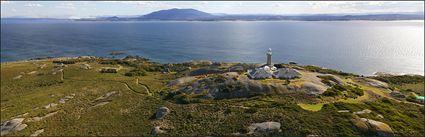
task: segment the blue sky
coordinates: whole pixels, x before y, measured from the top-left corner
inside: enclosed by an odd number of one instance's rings
[[[158,10],[174,8],[192,8],[211,13],[242,14],[321,14],[350,13],[380,13],[417,12],[424,12],[424,1],[408,2],[395,1],[397,2],[372,1],[299,1],[288,2],[278,1],[269,1],[265,2],[253,1],[214,1],[216,2],[208,1],[136,1],[64,1],[1,1],[1,14],[2,18],[7,17],[41,17],[64,18],[79,18],[112,15],[143,15]]]

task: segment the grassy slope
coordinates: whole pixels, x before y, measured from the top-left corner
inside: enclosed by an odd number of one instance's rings
[[[126,68],[117,74],[102,74],[95,71],[102,66],[109,66],[95,63],[90,64],[96,69],[88,70],[80,70],[78,64],[70,65],[64,71],[64,82],[60,83],[61,74],[51,75],[50,71],[53,67],[52,62],[36,62],[40,64],[47,64],[47,68],[37,69],[36,65],[30,63],[10,63],[1,65],[1,118],[2,122],[22,113],[29,112],[28,118],[36,116],[42,116],[50,112],[58,111],[58,114],[38,122],[29,122],[27,128],[20,132],[15,132],[8,135],[29,135],[38,129],[42,128],[46,131],[40,135],[135,135],[148,136],[152,127],[158,124],[171,129],[164,136],[173,135],[186,136],[203,135],[230,135],[236,132],[244,132],[246,127],[255,122],[276,121],[282,124],[282,135],[301,136],[312,134],[319,134],[323,136],[362,136],[361,132],[355,128],[351,120],[354,116],[350,113],[337,113],[336,110],[345,109],[356,111],[365,108],[369,108],[382,114],[386,117],[384,121],[394,128],[397,134],[404,135],[419,135],[424,134],[423,123],[414,122],[423,120],[423,115],[418,115],[420,107],[413,106],[409,104],[405,106],[396,104],[391,106],[378,102],[373,105],[358,103],[354,104],[340,103],[335,107],[332,103],[324,105],[320,111],[313,112],[305,110],[297,105],[298,93],[268,96],[260,96],[249,98],[218,100],[207,100],[203,103],[187,104],[188,105],[176,104],[162,100],[156,93],[165,87],[165,83],[174,76],[151,72],[147,76],[135,77],[127,77],[123,75]],[[111,91],[118,91],[119,95],[113,96],[109,99],[112,103],[90,109],[89,108],[94,105],[93,100]],[[149,120],[159,106],[166,106],[171,109],[171,113],[162,120]],[[75,92],[75,98],[54,108],[46,109],[41,108],[34,110],[32,108],[41,107],[50,103],[58,103],[58,99]],[[35,70],[48,73],[47,75],[24,75],[20,80],[11,80],[21,72],[29,72]],[[154,96],[147,95],[146,90],[142,85],[136,83],[136,78],[140,83],[148,85]],[[389,108],[384,109],[378,108],[382,105]],[[127,89],[126,83],[132,89]],[[367,115],[364,117],[373,117],[373,115]],[[52,83],[44,87],[45,83]],[[404,119],[400,121],[399,117]]]

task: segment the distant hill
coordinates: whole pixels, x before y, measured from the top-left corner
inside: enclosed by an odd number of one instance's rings
[[[162,10],[154,12],[151,13],[140,17],[140,19],[151,20],[197,20],[213,18],[216,17],[213,15],[208,13],[193,9],[181,9],[173,8],[175,9]]]
[[[174,9],[163,10],[157,11],[144,15],[137,17],[118,17],[114,16],[108,17],[102,17],[91,19],[77,19],[83,21],[137,21],[160,20],[169,20],[202,21],[207,21],[238,20],[253,21],[282,20],[288,20],[311,21],[337,21],[360,20],[424,20],[424,13],[420,12],[414,13],[397,13],[399,14],[391,13],[386,13],[378,14],[380,13],[368,14],[352,14],[354,15],[342,14],[323,15],[318,14],[306,15],[246,15],[216,14],[212,14],[201,11],[194,9],[182,9],[172,8]]]

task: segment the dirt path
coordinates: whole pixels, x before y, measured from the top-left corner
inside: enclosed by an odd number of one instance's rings
[[[139,82],[138,78],[136,78],[136,83],[143,86],[150,96],[152,93],[152,92],[149,87],[150,86],[148,86],[145,84]]]

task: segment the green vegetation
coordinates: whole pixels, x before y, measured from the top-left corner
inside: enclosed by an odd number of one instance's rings
[[[358,87],[355,87],[347,85],[343,86],[339,85],[335,85],[330,88],[329,88],[321,95],[325,96],[329,96],[333,97],[343,95],[345,95],[345,97],[354,98],[356,98],[358,96],[362,96],[364,94],[363,90]]]
[[[321,110],[324,104],[323,103],[311,104],[305,104],[301,103],[297,105],[306,110],[314,111],[317,111]]]
[[[398,103],[394,101],[389,99],[384,98],[373,102],[369,102],[362,104],[354,104],[338,102],[339,103],[328,104],[324,105],[323,110],[349,110],[353,112],[360,111],[366,109],[372,110],[372,113],[366,114],[362,114],[359,116],[366,118],[372,119],[379,120],[388,124],[394,130],[395,136],[419,136],[425,134],[425,132],[423,124],[423,120],[419,120],[424,118],[423,111],[422,113],[424,107],[416,107],[411,104]],[[382,115],[384,118],[377,118],[377,115]],[[410,130],[414,128],[416,130]]]
[[[232,136],[236,133],[247,133],[247,127],[253,123],[269,121],[280,122],[282,132],[274,136],[306,136],[310,134],[324,136],[374,136],[375,134],[365,133],[356,127],[351,119],[359,117],[374,119],[387,123],[394,131],[396,136],[420,136],[424,134],[424,125],[423,121],[425,112],[424,107],[383,98],[373,101],[361,102],[353,98],[363,95],[363,90],[369,90],[361,85],[357,87],[333,85],[326,94],[336,94],[335,100],[328,101],[323,98],[333,98],[333,97],[309,95],[303,92],[289,92],[266,95],[259,94],[244,98],[208,99],[205,91],[194,93],[186,93],[177,86],[168,86],[169,82],[189,73],[188,67],[197,68],[205,66],[205,64],[199,64],[193,65],[189,63],[169,64],[161,64],[150,62],[144,59],[126,60],[93,59],[77,62],[62,68],[64,73],[59,72],[52,60],[29,62],[1,63],[1,122],[7,121],[13,117],[28,112],[29,114],[24,116],[27,120],[36,116],[41,117],[52,112],[57,112],[57,114],[37,122],[23,122],[29,126],[21,131],[7,134],[11,136],[27,136],[39,129],[45,129],[41,136],[150,136],[151,129],[155,126],[163,126],[166,132],[160,136]],[[231,94],[240,89],[244,86],[236,82],[236,84],[223,84],[218,91]],[[202,86],[225,83],[227,78],[219,75],[213,75],[207,78],[211,83],[199,81]],[[172,111],[162,120],[151,119],[158,108],[163,106],[168,108]],[[351,113],[337,113],[338,110],[360,111],[367,108],[373,111],[369,114],[354,115]],[[123,66],[117,73],[101,73],[97,70],[104,67],[117,67]],[[103,101],[110,102],[102,106],[97,106],[99,101],[94,100],[112,92],[117,92]],[[93,69],[86,70],[80,69],[80,63],[88,63]],[[74,98],[68,100],[64,103],[58,103],[59,99],[75,94]],[[47,109],[42,107],[56,102],[58,106]],[[271,136],[271,133],[255,133],[259,136]],[[46,67],[42,69],[36,66],[46,63]],[[385,118],[377,118],[378,113]],[[23,76],[18,79],[13,79],[19,75]],[[171,73],[162,73],[168,69]],[[37,72],[33,74],[28,74],[33,71]],[[348,98],[345,100],[336,97]],[[414,86],[405,84],[401,86]]]
[[[53,61],[53,63],[57,63],[61,64],[59,63],[68,64],[74,64],[79,61],[71,60],[62,60],[64,61],[60,60],[58,61]]]
[[[333,86],[332,82],[335,81],[336,81],[334,77],[325,75],[326,76],[316,76],[320,78],[321,78],[321,82],[329,86]]]
[[[132,70],[129,72],[125,73],[126,76],[146,76],[147,75],[147,71],[141,68],[137,68],[137,69]]]
[[[399,76],[382,76],[370,77],[381,81],[387,82],[390,85],[392,89],[399,90],[405,94],[409,94],[409,92],[413,92],[419,95],[424,95],[425,78],[424,76],[416,75],[403,75]]]
[[[345,76],[357,76],[357,75],[350,73],[348,73],[340,71],[329,69],[322,68],[317,66],[308,65],[306,66],[300,66],[303,68],[309,71],[321,73],[328,74],[333,74]]]
[[[372,77],[372,78],[385,82],[392,84],[398,84],[415,83],[423,83],[425,79],[424,80],[424,76],[416,75],[402,75],[400,76],[382,76]]]

